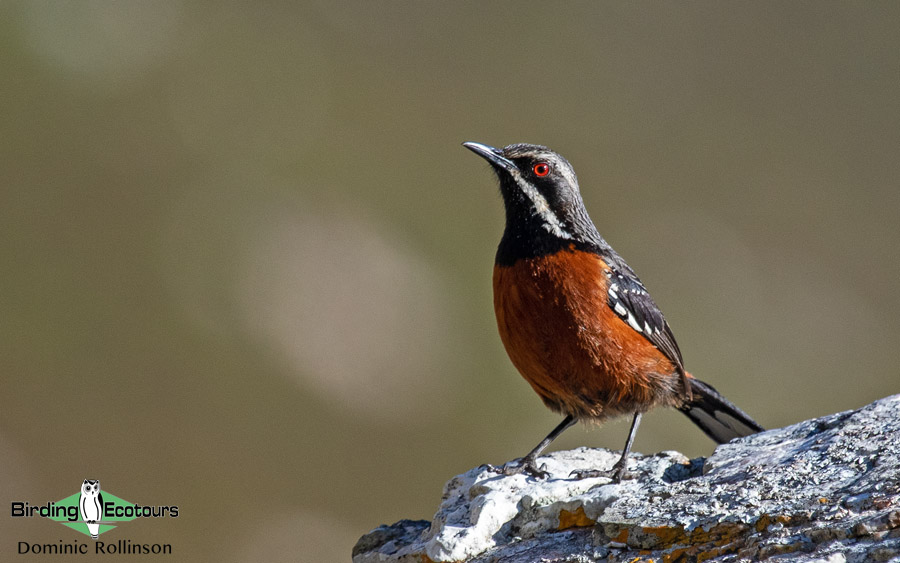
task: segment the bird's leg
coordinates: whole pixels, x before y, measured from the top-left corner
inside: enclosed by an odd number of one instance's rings
[[[615,483],[620,483],[627,475],[627,462],[636,433],[642,417],[642,413],[637,412],[634,416],[624,449],[620,458],[611,469],[606,471],[600,470],[578,470],[571,472],[570,476],[579,479],[594,477],[611,477]]]
[[[489,466],[492,471],[505,475],[513,475],[525,472],[536,478],[544,478],[549,477],[549,474],[541,468],[536,467],[536,458],[547,446],[565,430],[576,422],[576,418],[571,415],[567,415],[565,419],[556,427],[534,448],[522,458],[508,462],[502,466],[498,467]]]

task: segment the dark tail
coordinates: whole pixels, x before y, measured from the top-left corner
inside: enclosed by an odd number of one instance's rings
[[[711,386],[695,378],[690,378],[692,398],[690,402],[679,408],[692,421],[706,434],[718,443],[725,443],[737,437],[750,435],[765,430],[748,415],[720,394]]]

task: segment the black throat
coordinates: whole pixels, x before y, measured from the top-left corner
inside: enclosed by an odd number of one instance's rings
[[[562,239],[543,231],[543,233],[536,229],[520,230],[521,225],[517,225],[515,229],[506,228],[502,237],[495,257],[495,264],[499,266],[511,266],[521,260],[532,259],[550,255],[564,251],[568,252],[581,251],[593,253],[606,259],[610,249],[607,243],[602,245],[592,242],[573,239]],[[537,228],[542,230],[542,225]]]
[[[514,219],[507,218],[506,225],[496,255],[495,261],[497,265],[510,266],[520,260],[536,258],[569,249],[576,242],[571,239],[560,238],[550,233],[537,217],[531,216]]]
[[[562,237],[555,233],[535,211],[532,203],[515,184],[513,180],[500,173],[500,188],[503,198],[506,218],[504,231],[495,258],[495,263],[500,266],[511,266],[520,260],[531,259],[549,255],[562,251],[585,251],[606,257],[612,250],[596,229],[579,199],[574,212],[563,218],[562,225],[569,237]]]

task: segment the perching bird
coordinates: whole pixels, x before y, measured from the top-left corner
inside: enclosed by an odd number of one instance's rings
[[[526,456],[499,469],[508,475],[525,471],[536,477],[547,476],[534,462],[551,441],[577,421],[602,421],[621,415],[634,415],[622,456],[610,471],[580,472],[580,476],[609,475],[618,482],[625,476],[628,456],[643,413],[658,405],[678,408],[718,444],[764,430],[755,421],[711,387],[685,371],[682,356],[669,325],[636,274],[600,235],[584,207],[574,170],[565,158],[542,145],[515,144],[499,149],[471,141],[463,145],[488,161],[498,176],[506,214],[505,229],[497,251],[493,277],[494,307],[501,339],[512,362],[550,409],[566,416],[562,422]]]

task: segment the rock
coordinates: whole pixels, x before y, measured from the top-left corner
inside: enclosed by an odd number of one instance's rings
[[[900,394],[856,410],[831,415],[733,441],[718,447],[710,458],[691,460],[676,452],[633,457],[628,468],[635,478],[616,485],[606,478],[570,479],[572,470],[611,467],[619,455],[608,450],[583,448],[553,453],[539,459],[551,477],[539,480],[526,475],[500,476],[483,466],[454,477],[445,486],[441,504],[432,521],[405,521],[377,528],[360,539],[353,551],[353,563],[422,562],[487,562],[698,561],[737,561],[773,558],[778,561],[828,562],[900,561]]]

